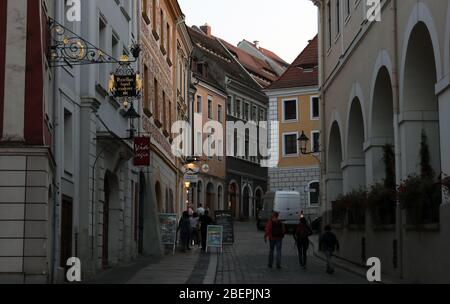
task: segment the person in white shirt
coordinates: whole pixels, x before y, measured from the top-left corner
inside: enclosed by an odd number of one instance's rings
[[[204,215],[205,211],[205,210],[202,205],[203,204],[199,204],[199,206],[196,211],[196,212],[199,216],[200,217]]]

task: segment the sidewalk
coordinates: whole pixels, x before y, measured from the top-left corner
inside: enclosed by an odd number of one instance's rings
[[[199,247],[196,247],[185,253],[178,251],[174,255],[170,254],[160,258],[142,258],[129,265],[114,268],[105,271],[97,276],[90,284],[214,284],[218,258],[216,253],[202,253]]]
[[[366,278],[368,268],[361,266],[355,264],[342,259],[343,258],[336,257],[332,260],[335,266],[344,270],[355,274],[364,278]],[[319,250],[319,235],[314,235],[310,237],[310,242],[312,246],[314,256],[324,261],[325,262],[326,260],[323,254]],[[382,273],[382,280],[381,284],[406,284],[407,282],[397,278]]]

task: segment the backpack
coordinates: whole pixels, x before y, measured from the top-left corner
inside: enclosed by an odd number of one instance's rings
[[[305,225],[300,224],[299,226],[298,224],[296,231],[296,235],[297,239],[306,239],[312,234],[310,228]]]
[[[282,238],[283,236],[283,226],[282,222],[278,220],[279,221],[273,221],[272,224],[272,237],[277,238]]]

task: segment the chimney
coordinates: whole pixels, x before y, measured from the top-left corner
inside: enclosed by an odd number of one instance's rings
[[[200,29],[208,36],[211,36],[211,26],[209,26],[206,22],[205,25],[201,26],[200,25]]]
[[[255,46],[258,50],[260,47],[260,42],[257,40],[255,40],[254,43]]]

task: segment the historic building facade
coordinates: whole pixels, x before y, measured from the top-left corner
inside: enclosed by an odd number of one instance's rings
[[[283,75],[269,86],[265,91],[269,98],[269,119],[271,123],[276,122],[278,127],[278,133],[274,133],[276,129],[269,128],[273,133],[270,137],[271,146],[277,153],[278,164],[273,168],[269,168],[269,185],[270,191],[298,191],[301,195],[301,203],[304,215],[311,221],[315,220],[319,214],[319,200],[320,168],[319,164],[320,152],[320,110],[318,84],[318,50],[317,37],[315,37],[295,60]],[[299,139],[303,132],[310,140],[307,151],[308,155],[302,154]]]
[[[322,158],[323,187],[321,207],[326,223],[335,223],[335,230],[342,243],[340,256],[362,264],[367,257],[381,257],[383,272],[415,282],[450,282],[448,253],[450,249],[447,241],[450,227],[450,206],[447,195],[435,205],[430,204],[431,200],[421,200],[419,204],[426,203],[425,207],[414,207],[419,213],[412,213],[411,206],[401,201],[402,195],[413,190],[407,183],[414,174],[420,175],[418,181],[422,183],[427,179],[435,183],[440,173],[448,175],[450,171],[450,123],[447,118],[450,113],[449,77],[450,67],[450,1],[381,1],[380,16],[370,15],[370,6],[364,1],[314,1],[319,8],[320,16],[320,33],[319,38],[321,70],[320,74],[322,117],[322,145],[325,151]],[[365,220],[355,222],[355,217],[340,222],[337,207],[341,195],[360,189],[368,190],[376,183],[383,183],[393,178],[399,189],[399,200],[381,214],[390,213],[390,221],[378,224],[369,209],[366,213]],[[386,155],[394,155],[395,162],[386,162]]]
[[[173,154],[172,147],[173,138],[172,129],[173,123],[178,120],[188,120],[190,103],[189,92],[191,76],[190,71],[190,58],[192,47],[184,22],[184,16],[176,0],[155,1],[141,1],[140,34],[140,40],[142,47],[142,65],[144,89],[142,124],[142,135],[151,137],[151,157],[150,166],[142,169],[143,175],[141,179],[146,182],[141,191],[144,195],[143,202],[145,200],[143,225],[144,249],[144,254],[161,254],[161,248],[156,244],[160,243],[158,227],[158,213],[181,213],[186,207],[187,195],[184,189],[184,183],[181,168],[182,162]]]
[[[212,81],[226,94],[226,107],[222,108],[227,121],[246,123],[250,121],[266,121],[267,109],[267,98],[262,91],[262,87],[252,77],[229,51],[219,38],[213,37],[210,26],[204,26],[200,28],[194,27],[189,31],[194,45],[203,51],[196,53],[196,62],[205,64],[200,68],[206,68],[209,75],[215,75],[207,80]],[[235,218],[248,219],[256,216],[257,205],[267,190],[267,168],[261,167],[259,157],[250,155],[250,145],[255,148],[258,143],[257,138],[250,138],[249,133],[242,128],[230,130],[224,127],[225,131],[226,152],[226,180],[224,186],[225,209],[232,210]]]

